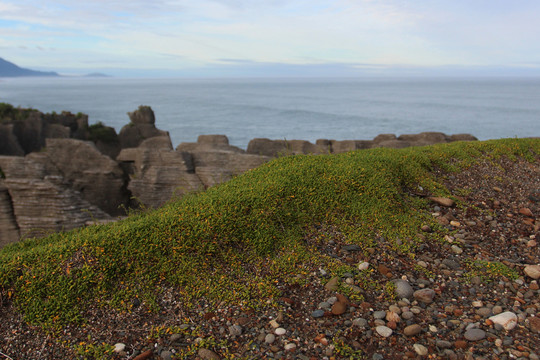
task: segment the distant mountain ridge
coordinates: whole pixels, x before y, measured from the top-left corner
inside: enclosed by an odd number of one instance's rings
[[[38,77],[48,76],[55,77],[60,76],[57,72],[45,72],[22,68],[10,62],[0,58],[0,77],[31,77],[33,76]]]

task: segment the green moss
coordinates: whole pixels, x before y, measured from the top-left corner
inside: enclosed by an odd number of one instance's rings
[[[466,266],[469,270],[464,277],[468,281],[474,277],[480,277],[483,283],[488,283],[494,281],[498,281],[502,276],[510,280],[516,280],[519,276],[516,270],[509,267],[502,263],[495,261],[494,262],[482,260],[475,260],[473,261],[466,261]]]
[[[97,123],[89,126],[88,129],[91,140],[95,142],[100,141],[108,143],[118,142],[118,137],[114,128],[106,126],[101,122],[97,122]]]
[[[462,143],[398,150],[376,149],[333,155],[283,157],[199,194],[187,196],[160,209],[132,215],[126,220],[113,224],[92,227],[39,239],[31,239],[7,246],[0,251],[0,289],[2,296],[9,297],[29,322],[47,327],[60,327],[68,323],[84,323],[84,310],[91,306],[111,307],[129,312],[136,297],[148,311],[157,311],[162,289],[171,288],[187,305],[202,297],[211,302],[231,302],[246,307],[264,306],[280,296],[278,284],[302,282],[308,268],[314,265],[339,272],[339,265],[330,257],[318,250],[321,241],[307,236],[315,224],[328,224],[338,230],[345,241],[365,248],[374,246],[374,239],[388,239],[388,248],[415,253],[417,233],[422,224],[429,224],[442,234],[427,211],[427,201],[412,195],[411,189],[422,188],[433,195],[448,195],[448,191],[430,172],[435,167],[450,167],[457,169],[472,165],[478,159],[517,156],[533,159],[540,153],[540,141],[532,139]],[[385,291],[385,283],[378,283],[373,276],[361,286]]]

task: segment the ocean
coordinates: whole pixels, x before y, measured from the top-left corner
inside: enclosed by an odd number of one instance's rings
[[[141,105],[150,105],[156,114],[156,127],[169,132],[174,146],[182,142],[195,142],[200,134],[226,134],[231,144],[245,149],[250,139],[261,137],[273,139],[301,139],[313,142],[317,139],[355,140],[369,140],[382,133],[407,134],[438,130],[447,134],[469,133],[482,140],[515,137],[540,136],[540,79],[510,78],[377,78],[355,79],[139,79],[66,77],[62,78],[22,78],[0,79],[0,101],[23,107],[31,107],[44,112],[61,111],[81,112],[89,115],[89,123],[102,122],[119,130],[130,121],[126,114]]]

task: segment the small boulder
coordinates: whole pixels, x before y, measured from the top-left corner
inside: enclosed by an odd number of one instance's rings
[[[496,315],[489,318],[493,323],[501,325],[505,330],[512,330],[517,324],[518,320],[517,315],[512,312],[507,311]]]

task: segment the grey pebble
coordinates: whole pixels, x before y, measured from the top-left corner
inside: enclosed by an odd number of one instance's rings
[[[167,350],[162,352],[161,353],[160,355],[161,359],[166,360],[171,360],[173,355],[174,354],[170,351]]]
[[[314,318],[320,318],[324,316],[325,312],[324,310],[319,309],[314,311],[313,311],[311,315]]]
[[[393,280],[394,285],[395,283],[396,289],[395,287],[395,292],[398,298],[404,298],[408,299],[412,297],[414,292],[414,291],[410,284],[406,281],[401,279],[396,279],[398,280]]]
[[[386,317],[386,311],[376,311],[373,313],[373,317],[376,319],[382,319]]]
[[[474,328],[466,331],[464,335],[465,338],[470,341],[476,341],[484,339],[486,335],[486,332],[483,330]]]

